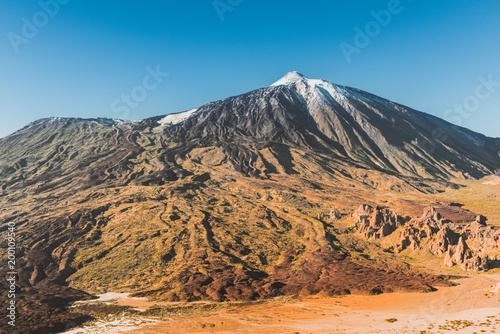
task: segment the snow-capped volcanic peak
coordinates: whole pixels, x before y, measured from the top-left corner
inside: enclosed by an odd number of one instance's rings
[[[298,82],[303,81],[309,79],[300,73],[296,71],[293,71],[288,73],[278,81],[271,85],[273,87],[283,85],[291,85]]]
[[[169,114],[157,122],[162,126],[174,125],[180,123],[184,121],[194,114],[198,109],[194,109],[183,112],[173,114]]]
[[[347,93],[344,87],[336,85],[330,82],[320,79],[310,79],[298,72],[294,71],[288,73],[282,78],[270,86],[272,87],[288,86],[298,93],[308,104],[311,114],[315,114],[315,109],[322,104],[329,104],[334,100],[342,104],[346,99],[346,95]]]
[[[288,73],[278,81],[271,85],[271,87],[283,86],[284,85],[289,86],[293,86],[300,94],[306,93],[306,91],[314,91],[318,89],[327,91],[334,95],[341,93],[346,93],[342,87],[321,79],[311,79],[307,77],[296,71]]]
[[[332,86],[333,84],[327,81],[320,79],[311,79],[296,71],[293,71],[288,73],[278,81],[271,85],[271,87],[286,85],[291,86],[304,85],[310,88]]]

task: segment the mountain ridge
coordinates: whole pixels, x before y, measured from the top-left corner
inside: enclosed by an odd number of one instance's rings
[[[477,178],[498,172],[500,163],[500,139],[491,138],[451,124],[429,114],[420,112],[358,89],[332,84],[323,80],[309,79],[296,72],[291,72],[271,86],[207,104],[185,112],[154,117],[136,121],[125,121],[102,118],[86,120],[128,130],[149,131],[153,130],[162,132],[165,140],[187,145],[186,138],[199,139],[209,142],[226,142],[235,139],[249,141],[284,142],[288,145],[298,144],[313,150],[325,151],[373,168],[382,168],[389,172],[427,177],[468,177]],[[53,122],[59,120],[77,121],[82,119],[52,118],[44,122]],[[466,152],[461,159],[456,160],[456,152]],[[41,120],[28,125],[27,129],[45,120]],[[437,129],[441,135],[436,138]]]

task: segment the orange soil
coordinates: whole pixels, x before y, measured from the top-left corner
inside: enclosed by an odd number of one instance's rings
[[[455,287],[444,287],[433,293],[396,293],[373,296],[364,296],[358,295],[332,298],[310,297],[284,303],[277,300],[262,303],[224,309],[216,311],[201,311],[189,314],[179,314],[157,324],[127,333],[132,334],[181,333],[306,333],[411,333],[425,330],[429,333],[439,333],[438,326],[445,325],[447,320],[471,320],[474,325],[454,332],[465,333],[480,332],[482,328],[489,332],[496,331],[495,323],[500,324],[500,306],[499,297],[493,289],[500,280],[500,275],[475,275],[455,282],[460,284]],[[122,300],[118,303],[140,307],[146,307],[155,304],[150,302]],[[395,323],[386,322],[387,318],[397,318]]]

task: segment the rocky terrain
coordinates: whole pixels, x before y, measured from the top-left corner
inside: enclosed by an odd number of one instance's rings
[[[473,222],[466,224],[458,224],[445,218],[433,207],[427,208],[419,219],[404,218],[386,208],[374,208],[368,205],[361,205],[354,214],[359,233],[365,238],[374,240],[388,238],[394,244],[388,248],[392,251],[402,252],[407,249],[418,250],[426,250],[434,255],[444,255],[444,263],[449,266],[459,265],[462,270],[482,271],[498,267],[500,258],[500,230],[487,226],[486,217],[479,214]]]
[[[156,300],[181,301],[221,301],[254,300],[286,295],[310,295],[375,294],[398,291],[433,291],[435,286],[451,284],[444,275],[412,267],[398,257],[409,250],[429,251],[450,265],[456,264],[467,270],[484,270],[497,265],[498,232],[481,217],[452,206],[446,207],[454,221],[429,208],[420,219],[414,212],[431,204],[433,196],[464,188],[456,179],[474,180],[500,171],[500,139],[490,138],[359,90],[307,78],[293,71],[270,87],[208,104],[189,112],[133,122],[104,119],[72,119],[56,118],[39,120],[0,141],[0,234],[5,234],[8,222],[16,223],[19,313],[19,333],[51,333],[88,319],[88,315],[69,312],[66,303],[108,291],[130,292]],[[390,211],[402,207],[401,216]],[[1,290],[6,290],[5,281],[0,283]]]

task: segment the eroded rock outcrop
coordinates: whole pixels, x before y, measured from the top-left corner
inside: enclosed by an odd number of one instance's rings
[[[342,218],[342,213],[336,209],[332,208],[329,213],[320,212],[315,218],[323,222],[333,222],[337,220]]]
[[[433,207],[426,208],[419,219],[405,219],[386,208],[374,208],[368,205],[362,205],[353,214],[359,233],[368,239],[379,239],[395,234],[395,242],[391,248],[396,251],[401,252],[407,249],[414,250],[426,250],[435,255],[444,255],[444,265],[451,266],[458,265],[462,270],[473,271],[483,271],[498,266],[498,255],[494,256],[488,254],[497,254],[500,249],[500,231],[486,224],[487,218],[479,214],[475,221],[468,224],[458,224],[446,219]]]
[[[459,265],[462,270],[472,271],[485,270],[489,269],[488,264],[489,260],[487,255],[477,255],[470,249],[465,241],[465,236],[461,236],[457,244],[458,245],[450,246],[446,252],[444,264],[451,267],[455,265]]]
[[[444,254],[452,245],[456,245],[459,241],[460,235],[454,231],[448,226],[444,224],[439,230],[436,234],[433,242],[429,245],[429,249],[433,255],[437,255]]]
[[[368,205],[361,205],[353,215],[358,225],[359,232],[367,238],[379,239],[391,234],[404,223],[404,219],[400,216],[386,208],[374,208]]]

